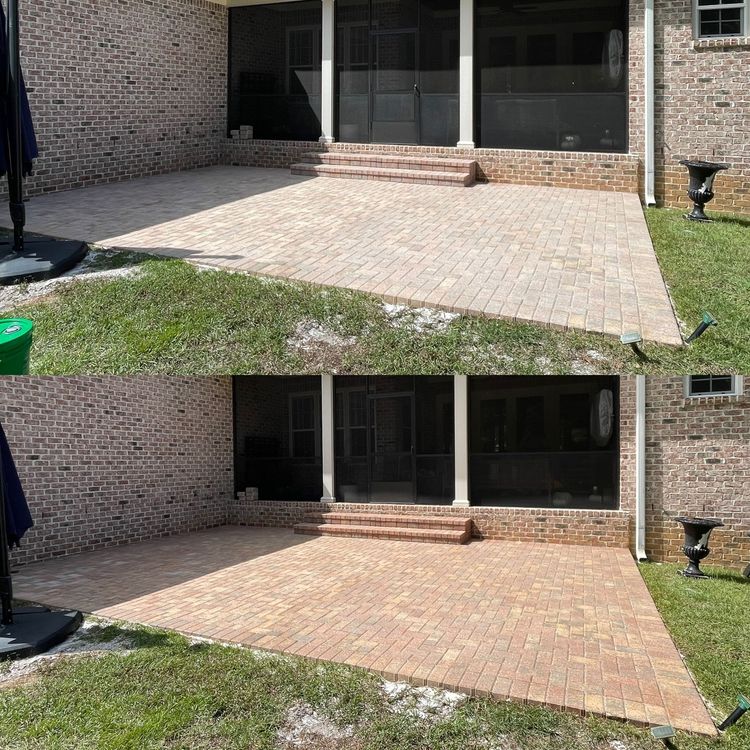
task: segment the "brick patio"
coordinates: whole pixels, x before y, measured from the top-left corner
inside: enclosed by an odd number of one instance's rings
[[[678,328],[636,194],[518,185],[483,184],[460,189],[414,184],[292,176],[287,170],[243,167],[213,167],[35,197],[29,208],[29,230],[117,247],[155,252],[231,269],[355,289],[380,295],[392,301],[618,335],[639,330],[645,339],[675,345],[682,344]]]
[[[513,699],[650,724],[668,723],[690,731],[714,734],[713,724],[627,550],[583,546],[483,541],[460,546],[349,538],[303,537],[288,530],[226,527],[63,558],[23,567],[14,579],[18,597],[248,645],[369,668],[390,677],[504,699]]]

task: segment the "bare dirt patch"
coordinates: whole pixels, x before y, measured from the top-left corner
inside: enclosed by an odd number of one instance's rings
[[[354,734],[354,727],[350,725],[340,727],[305,703],[296,703],[287,710],[285,724],[278,730],[277,737],[283,748],[341,748],[345,747],[352,748],[351,738]]]
[[[287,340],[288,346],[300,354],[306,363],[318,370],[336,372],[340,367],[343,356],[357,345],[357,337],[340,335],[319,321],[308,319],[304,319],[298,323],[293,334]]]
[[[418,333],[433,331],[445,331],[453,321],[461,317],[460,314],[432,308],[425,307],[413,308],[406,305],[383,303],[383,310],[390,324],[396,327],[406,329]]]
[[[404,714],[414,718],[434,722],[450,718],[458,707],[466,701],[468,697],[464,694],[448,691],[426,686],[414,687],[408,683],[384,681],[382,687],[383,692],[387,699],[389,709],[395,713]]]

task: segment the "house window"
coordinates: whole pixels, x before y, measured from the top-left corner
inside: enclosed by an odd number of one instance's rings
[[[726,375],[697,375],[686,377],[686,397],[693,397],[727,396],[742,395],[742,380],[741,376]]]
[[[369,55],[369,28],[365,25],[358,25],[349,27],[348,62],[354,66],[364,66],[368,65]]]
[[[289,411],[290,419],[290,455],[294,458],[310,458],[320,455],[318,417],[317,394],[291,394]]]
[[[694,22],[695,28],[695,35],[700,38],[743,36],[750,33],[747,27],[748,7],[750,0],[694,0],[695,16]]]
[[[338,394],[336,400],[336,456],[367,456],[367,398],[365,390],[342,390]]]
[[[321,41],[321,27],[312,25],[307,27],[297,27],[287,29],[287,93],[295,95],[304,95],[313,89],[316,72],[320,67],[321,53],[320,47]]]

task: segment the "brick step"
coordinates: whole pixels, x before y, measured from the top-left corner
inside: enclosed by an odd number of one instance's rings
[[[295,175],[305,175],[399,182],[463,187],[471,185],[474,181],[473,175],[455,172],[445,172],[357,166],[301,163],[291,165],[291,173]]]
[[[353,524],[309,523],[299,523],[294,526],[294,533],[310,535],[381,539],[450,544],[464,544],[470,540],[470,531],[413,528],[392,526],[365,526]]]
[[[361,513],[336,511],[328,512],[314,512],[305,514],[304,521],[308,523],[321,524],[338,524],[368,527],[372,526],[446,530],[472,533],[472,522],[470,518],[454,516],[430,516],[414,514],[400,514]]]
[[[455,158],[443,158],[431,156],[412,156],[372,152],[310,152],[302,155],[301,159],[303,163],[356,166],[444,172],[455,172],[470,175],[475,178],[477,164],[475,160]]]

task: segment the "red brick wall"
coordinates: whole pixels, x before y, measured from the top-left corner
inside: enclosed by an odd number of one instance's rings
[[[435,157],[462,157],[476,160],[479,166],[478,179],[507,183],[633,192],[638,191],[638,158],[627,154],[614,154],[536,151],[493,149],[460,149],[445,147],[339,143],[321,144],[317,142],[227,139],[224,146],[224,162],[230,165],[287,168],[300,159],[302,154],[318,151],[363,151],[397,153]]]
[[[599,511],[560,509],[539,509],[484,507],[463,508],[443,505],[407,505],[352,503],[321,503],[257,501],[240,494],[233,504],[229,515],[233,523],[242,525],[280,527],[289,528],[302,521],[306,513],[333,510],[340,512],[375,513],[391,513],[414,515],[453,515],[473,518],[473,537],[493,540],[543,542],[570,544],[591,544],[599,546],[626,547],[629,542],[630,514],[620,511]]]
[[[714,530],[711,539],[712,552],[707,562],[735,566],[744,566],[750,563],[750,379],[745,379],[745,394],[739,397],[685,398],[683,377],[648,377],[646,386],[647,400],[646,426],[647,454],[647,554],[655,560],[681,561],[686,559],[680,550],[683,538],[682,526],[673,519],[680,515],[704,515],[721,518],[727,526]]]
[[[20,563],[218,525],[226,523],[227,502],[233,495],[232,416],[231,381],[227,378],[109,377],[0,378],[0,417],[8,438],[36,525],[24,538],[21,549],[12,551],[13,562]]]
[[[656,103],[657,199],[674,206],[688,206],[686,169],[677,163],[686,157],[731,163],[731,171],[720,173],[715,182],[716,199],[710,206],[715,209],[750,213],[750,38],[694,41],[692,25],[692,0],[657,0],[655,10],[655,31],[656,43],[655,66]]]
[[[220,146],[226,135],[227,8],[206,0],[36,0],[21,4],[22,59],[40,150],[35,176],[27,182],[31,194],[220,163]]]

